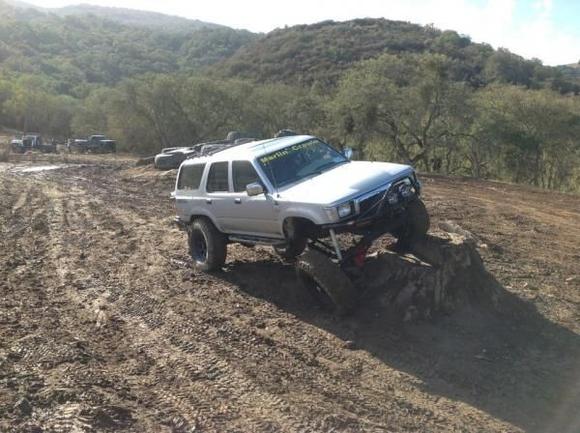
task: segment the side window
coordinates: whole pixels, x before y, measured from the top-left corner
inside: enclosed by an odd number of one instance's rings
[[[206,190],[209,192],[229,192],[228,177],[228,162],[218,162],[211,165],[208,177]]]
[[[205,168],[205,164],[199,164],[195,165],[191,165],[183,166],[180,173],[177,189],[180,190],[195,190],[199,189],[201,181],[202,176]]]
[[[248,161],[234,161],[232,164],[233,176],[234,192],[242,192],[246,191],[246,186],[249,184],[254,183],[259,181],[259,178],[252,164]]]

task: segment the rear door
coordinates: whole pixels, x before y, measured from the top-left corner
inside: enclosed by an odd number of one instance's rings
[[[229,161],[212,162],[209,169],[206,184],[205,206],[213,217],[219,229],[224,232],[232,234],[230,221],[232,213],[234,209],[233,202],[233,195],[230,191],[229,166]]]
[[[200,214],[199,209],[205,205],[205,198],[199,194],[202,179],[206,164],[204,163],[197,163],[199,164],[183,165],[180,170],[174,197],[176,202],[177,215],[184,221],[189,221],[189,216],[196,214]]]

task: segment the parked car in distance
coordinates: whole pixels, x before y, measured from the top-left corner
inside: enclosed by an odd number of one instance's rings
[[[104,135],[98,134],[89,136],[87,139],[72,139],[67,142],[67,147],[69,152],[86,153],[116,153],[116,141],[109,139]]]
[[[56,144],[52,143],[45,143],[42,136],[39,134],[27,134],[19,138],[14,138],[11,142],[11,150],[15,153],[25,153],[31,151],[37,151],[43,153],[56,153],[57,149]]]
[[[163,149],[163,151],[155,156],[154,163],[155,168],[162,170],[166,170],[177,169],[181,164],[189,155],[193,155],[195,153],[193,149],[189,147],[185,147],[181,148],[171,148]]]

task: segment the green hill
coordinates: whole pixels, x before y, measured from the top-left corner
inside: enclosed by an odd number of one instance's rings
[[[83,5],[55,10],[10,5],[0,0],[0,125],[23,131],[35,131],[60,138],[103,132],[119,141],[119,149],[149,155],[161,148],[200,142],[226,135],[231,130],[246,131],[256,137],[268,137],[284,127],[321,136],[338,145],[354,145],[365,158],[411,163],[421,170],[499,179],[562,190],[580,190],[580,83],[577,66],[549,67],[509,51],[474,42],[457,32],[386,19],[361,19],[293,26],[261,34],[146,12]]]
[[[490,45],[473,43],[469,38],[452,31],[442,31],[430,26],[422,26],[406,22],[377,19],[358,19],[344,22],[327,21],[311,25],[300,25],[273,31],[249,44],[243,45],[235,54],[216,65],[215,70],[224,76],[245,78],[259,82],[282,82],[309,86],[320,82],[323,86],[334,85],[343,73],[359,62],[387,53],[395,54],[430,53],[444,54],[452,59],[455,65],[453,69],[453,79],[470,83],[476,88],[491,82],[502,82],[530,87],[541,87],[552,84],[554,78],[561,77],[557,69],[543,66],[539,62],[525,59],[506,50],[494,50]]]
[[[204,28],[224,28],[225,26],[209,23],[198,20],[192,20],[180,17],[167,15],[159,13],[122,8],[104,7],[85,4],[69,6],[53,10],[55,14],[62,16],[87,15],[91,15],[106,19],[130,26],[155,28],[167,31],[179,31],[194,30]]]
[[[317,24],[288,27],[260,35],[204,22],[150,12],[82,5],[53,9],[31,7],[25,3],[12,1],[13,7],[0,0],[0,61],[4,71],[22,74],[37,74],[52,80],[57,91],[75,95],[83,92],[84,85],[103,84],[112,85],[126,78],[151,73],[199,72],[208,67],[211,75],[226,78],[236,77],[262,83],[282,83],[305,86],[334,87],[341,76],[359,62],[386,54],[436,53],[448,56],[453,62],[451,79],[469,83],[476,89],[494,81],[533,88],[550,87],[567,93],[580,91],[575,78],[561,69],[547,67],[504,50],[496,50],[485,44],[477,44],[453,31],[441,31],[432,27],[382,19],[359,19],[343,22],[326,21]]]
[[[83,6],[61,9],[56,12],[22,7],[13,7],[0,1],[0,60],[2,69],[11,73],[40,75],[53,81],[55,87],[66,93],[74,93],[79,86],[88,83],[111,85],[125,78],[147,73],[169,73],[181,71],[192,71],[231,56],[241,46],[254,40],[256,36],[250,32],[152,13],[120,9]]]
[[[204,28],[221,28],[226,27],[220,25],[176,16],[172,16],[160,13],[123,8],[111,7],[107,7],[85,4],[72,5],[59,8],[43,8],[24,2],[16,0],[5,0],[5,3],[17,9],[34,10],[39,12],[50,13],[60,16],[67,16],[90,15],[110,20],[122,24],[139,27],[147,27],[161,29],[168,31],[175,31],[194,30]]]

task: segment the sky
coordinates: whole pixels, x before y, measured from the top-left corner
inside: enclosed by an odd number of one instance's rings
[[[266,32],[286,25],[305,24],[328,20],[345,20],[368,17],[383,17],[388,19],[408,21],[420,24],[432,24],[443,30],[450,29],[469,36],[476,42],[486,42],[496,48],[503,47],[527,58],[538,58],[548,65],[570,64],[580,61],[580,0],[330,0],[204,0],[200,1],[158,0],[30,0],[26,2],[45,7],[58,7],[82,2],[104,6],[122,7],[160,12],[260,32]]]

